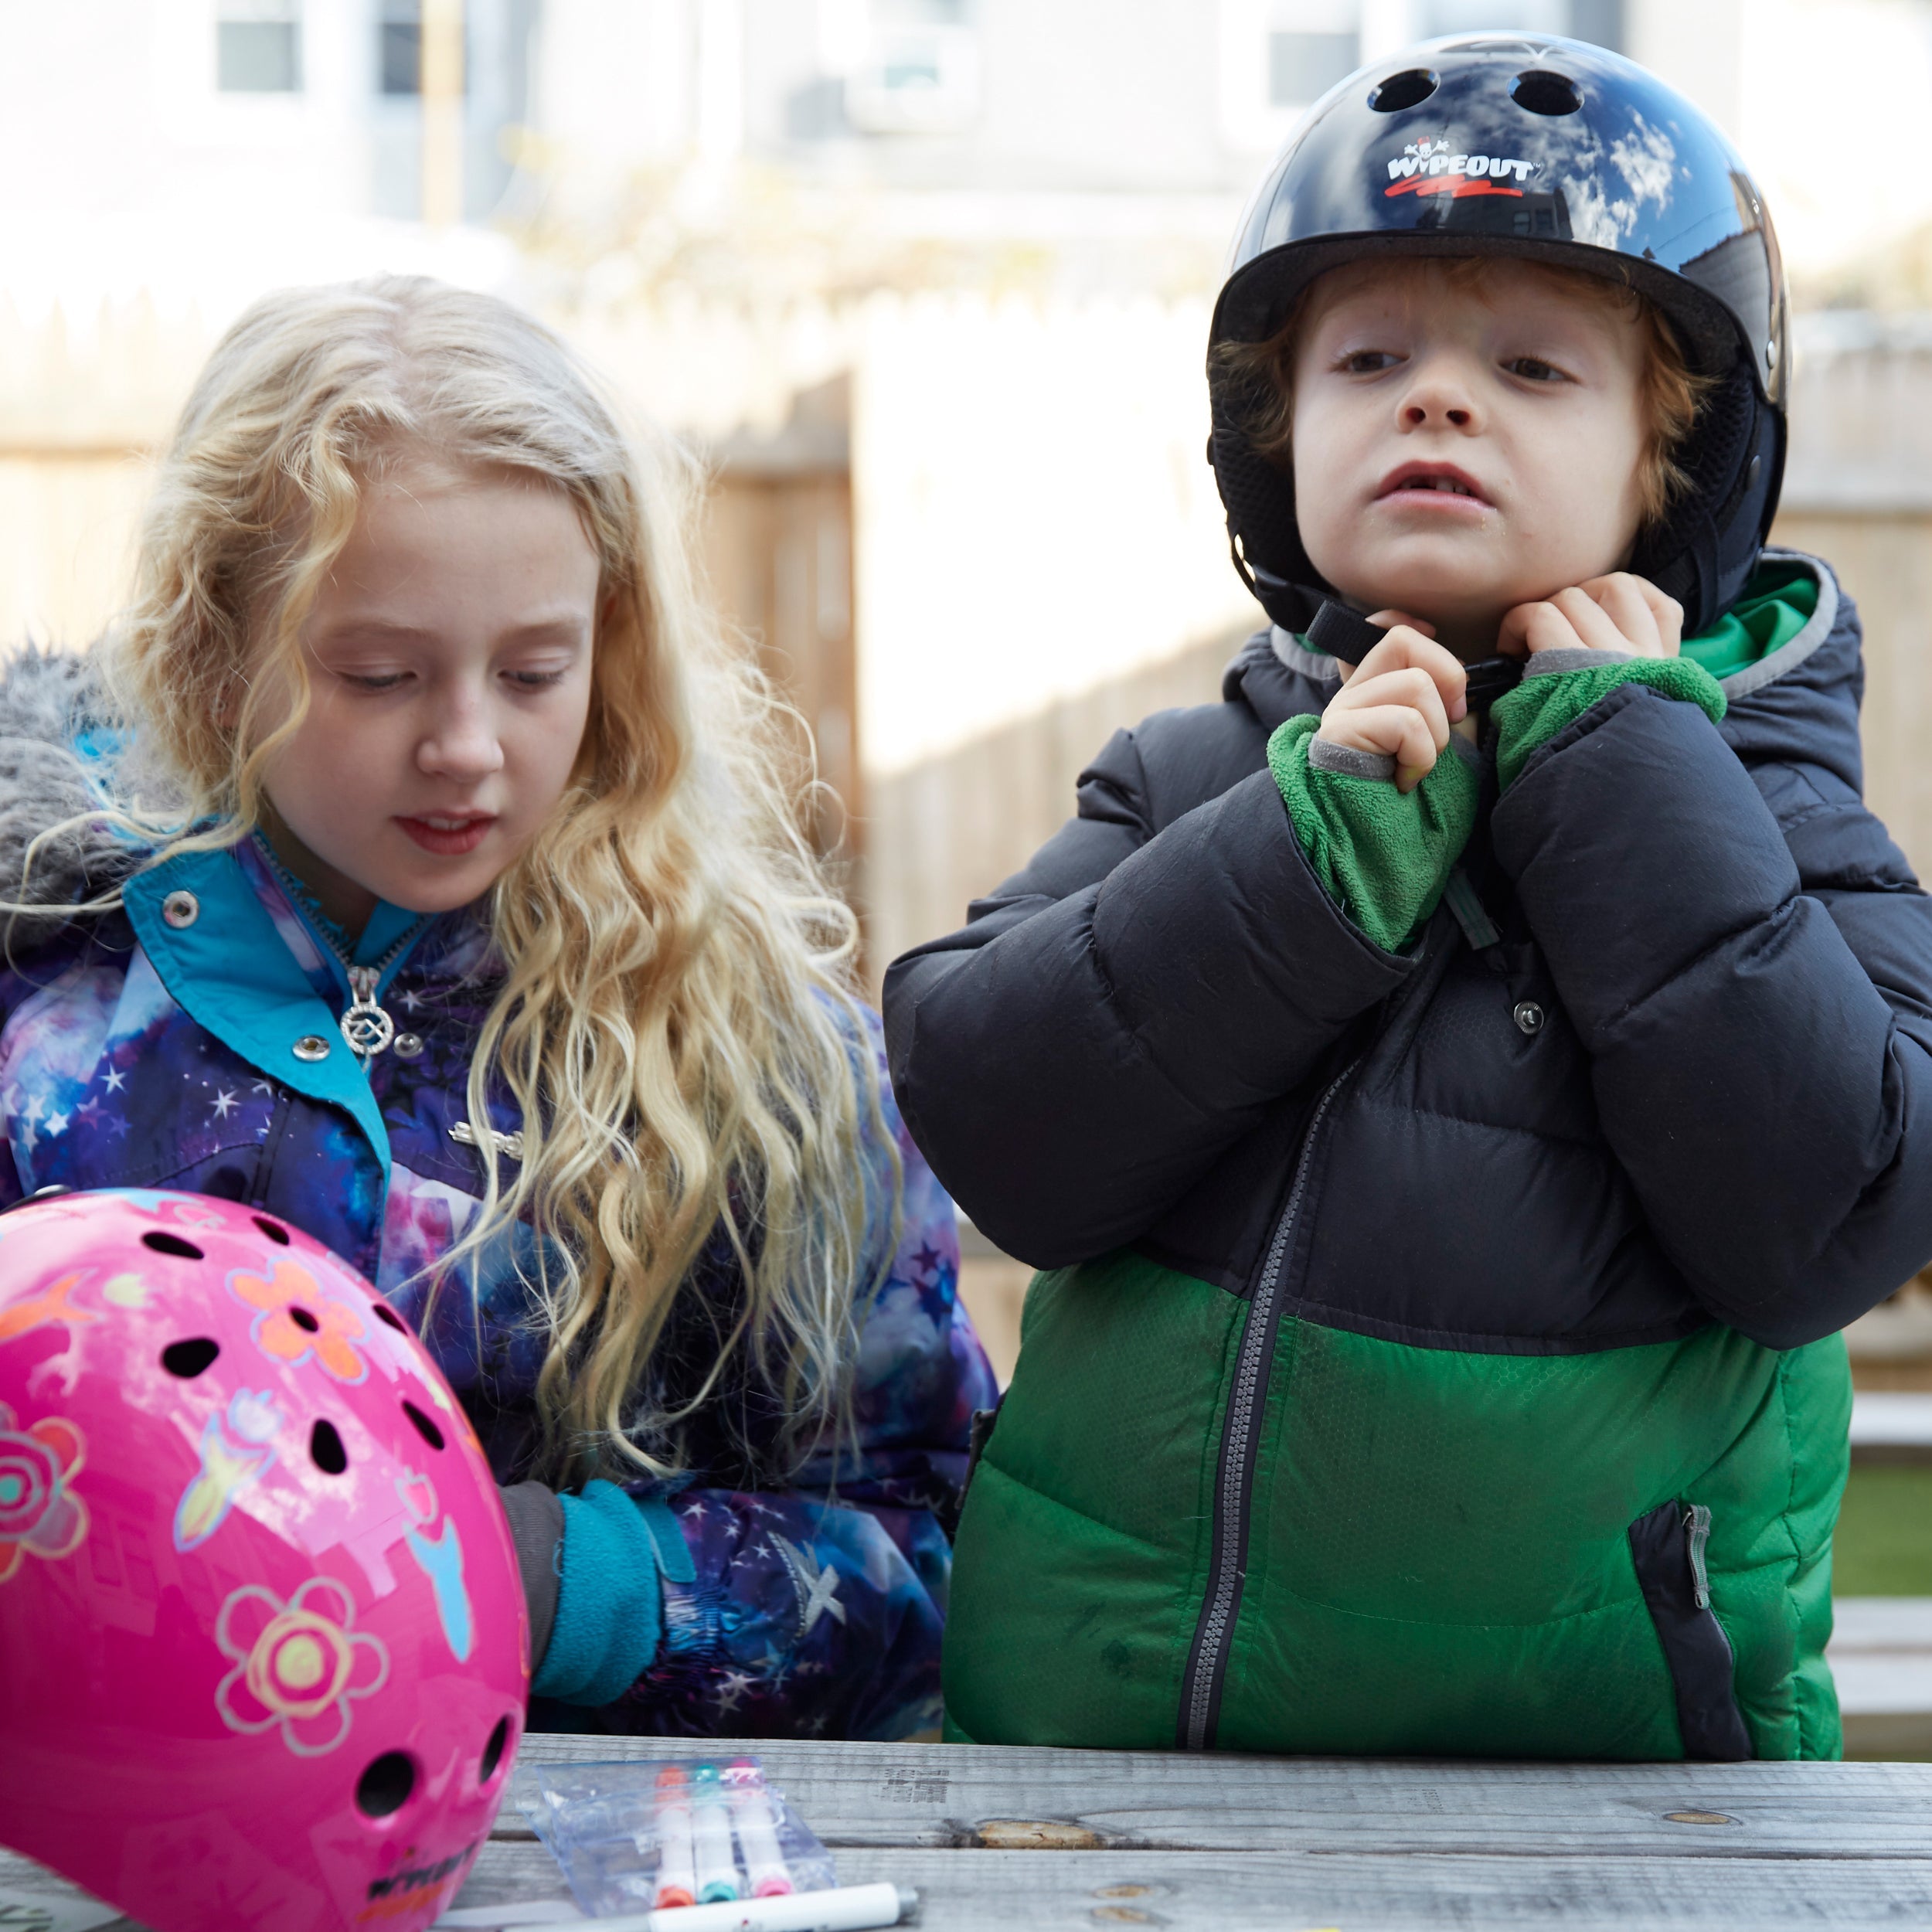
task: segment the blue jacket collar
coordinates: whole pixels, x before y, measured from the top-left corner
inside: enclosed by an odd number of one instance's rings
[[[122,890],[126,913],[144,949],[169,995],[197,1023],[277,1083],[348,1112],[377,1155],[386,1187],[390,1163],[389,1137],[366,1074],[341,1035],[338,1018],[349,995],[346,978],[332,951],[319,940],[298,907],[289,906],[287,918],[298,921],[292,934],[286,920],[272,916],[235,849],[183,854],[128,879]],[[358,961],[379,958],[420,917],[384,904],[372,919],[357,947]],[[162,910],[171,894],[192,895],[195,913],[186,924],[171,923]],[[379,998],[430,923],[420,920],[420,930],[400,948],[379,984]],[[319,1060],[299,1058],[294,1044],[311,1039],[322,1042],[328,1051]],[[315,961],[298,959],[296,937],[306,939]],[[332,1008],[321,988],[334,985],[338,995]],[[326,970],[320,987],[312,968],[317,963]]]

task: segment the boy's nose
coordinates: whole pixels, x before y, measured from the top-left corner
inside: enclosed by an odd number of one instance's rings
[[[1421,428],[1436,420],[1459,429],[1468,429],[1475,423],[1474,412],[1465,404],[1418,397],[1410,399],[1405,405],[1402,413],[1405,427]]]
[[[1467,431],[1477,425],[1477,412],[1471,387],[1451,359],[1432,355],[1414,369],[1410,382],[1399,402],[1399,419],[1403,429],[1411,431],[1435,425]]]

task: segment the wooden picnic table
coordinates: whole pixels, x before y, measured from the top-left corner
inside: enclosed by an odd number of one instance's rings
[[[1546,1764],[1264,1757],[947,1746],[764,1741],[713,1749],[755,1750],[776,1784],[835,1854],[842,1883],[891,1880],[920,1891],[923,1932],[1158,1926],[1177,1932],[1406,1931],[1406,1928],[1691,1927],[1754,1932],[1787,1926],[1849,1929],[1932,1926],[1932,1764]],[[509,1798],[457,1903],[466,1906],[566,1898],[558,1868],[531,1834],[519,1807],[546,1762],[706,1756],[702,1743],[536,1735],[527,1740]],[[0,1859],[0,1889],[58,1885],[22,1861]]]

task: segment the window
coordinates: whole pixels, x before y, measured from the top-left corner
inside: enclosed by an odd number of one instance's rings
[[[845,77],[844,103],[847,122],[861,131],[874,134],[958,132],[977,118],[980,90],[978,40],[968,0],[871,0],[864,55]]]
[[[1426,36],[1514,29],[1536,35],[1562,35],[1587,41],[1615,50],[1621,49],[1624,36],[1624,0],[1426,0],[1420,25]]]
[[[422,33],[420,0],[382,0],[378,26],[379,90],[384,96],[413,96],[420,94]]]
[[[1429,0],[1422,9],[1423,37],[1475,33],[1492,30],[1520,30],[1538,35],[1565,35],[1570,32],[1571,7],[1566,0]]]
[[[294,94],[302,90],[301,0],[220,0],[216,21],[216,85],[221,92],[242,94]]]
[[[423,0],[380,0],[378,22],[378,91],[389,97],[417,97],[421,94],[424,38]],[[462,73],[468,74],[468,37],[465,34]],[[458,92],[468,93],[467,78],[458,80]]]
[[[1359,65],[1359,36],[1352,32],[1273,31],[1268,36],[1269,104],[1277,108],[1304,106],[1314,103]]]

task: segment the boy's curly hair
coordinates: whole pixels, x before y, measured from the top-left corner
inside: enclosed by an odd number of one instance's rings
[[[1698,407],[1713,382],[1690,368],[1675,330],[1657,306],[1629,284],[1560,265],[1534,261],[1527,264],[1580,296],[1615,307],[1637,323],[1646,340],[1641,400],[1648,434],[1639,477],[1640,503],[1645,527],[1656,525],[1688,487],[1688,476],[1676,459],[1694,425]],[[1219,343],[1212,353],[1216,370],[1250,380],[1264,400],[1248,418],[1249,440],[1256,453],[1284,471],[1290,471],[1294,410],[1293,370],[1301,335],[1318,306],[1325,276],[1312,280],[1298,294],[1281,326],[1263,342]],[[1498,257],[1476,256],[1444,258],[1399,258],[1388,265],[1406,273],[1444,272],[1452,285],[1484,295]]]

